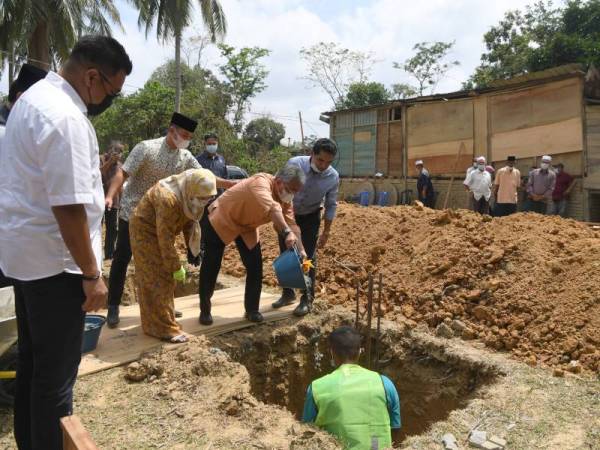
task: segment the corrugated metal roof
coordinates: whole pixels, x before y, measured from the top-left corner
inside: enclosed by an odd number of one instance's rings
[[[449,93],[439,94],[396,100],[384,103],[349,109],[325,112],[321,114],[328,116],[344,112],[361,111],[377,108],[384,106],[400,106],[404,104],[411,104],[425,102],[473,97],[483,93],[488,93],[540,82],[568,76],[580,76],[585,74],[585,67],[581,64],[575,63],[556,67],[542,71],[537,72],[533,72],[509,79],[505,80],[497,80],[490,83],[486,88],[470,90],[457,91]]]

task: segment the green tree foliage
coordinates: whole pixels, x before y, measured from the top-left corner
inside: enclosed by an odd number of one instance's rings
[[[270,54],[269,50],[257,47],[245,47],[237,51],[233,47],[220,43],[219,48],[226,62],[219,67],[221,72],[227,79],[231,96],[233,100],[234,109],[233,113],[234,117],[233,122],[234,128],[237,132],[241,132],[243,127],[243,117],[249,103],[249,100],[264,90],[267,86],[265,80],[269,72],[260,60]]]
[[[346,109],[363,107],[365,106],[381,104],[389,101],[391,94],[382,83],[374,82],[361,82],[357,83],[353,83],[349,86],[348,91],[344,100],[340,105],[337,105],[338,109]]]
[[[334,42],[320,42],[310,47],[300,49],[300,55],[307,65],[307,74],[304,78],[314,87],[319,87],[326,92],[332,101],[333,105],[339,105],[344,102],[350,86],[354,83],[366,83],[375,60],[373,54],[347,49]]]
[[[538,71],[570,63],[593,64],[600,67],[600,0],[571,0],[561,7],[553,7],[552,2],[539,2],[522,10],[508,11],[498,25],[492,27],[484,36],[487,51],[482,55],[480,64],[464,87],[484,87],[492,80],[509,78],[533,71]]]
[[[520,75],[531,70],[531,60],[536,47],[545,46],[553,34],[557,32],[560,21],[560,9],[553,8],[551,2],[538,2],[533,5],[527,6],[524,12],[518,10],[508,11],[498,25],[492,27],[484,36],[484,40],[487,51],[481,57],[481,64],[476,68],[474,73],[464,86],[466,88],[483,87],[495,79],[505,79]]]
[[[418,91],[412,86],[408,84],[402,83],[398,83],[391,86],[393,95],[396,98],[400,99],[404,99],[418,96]]]
[[[285,136],[285,129],[284,125],[267,117],[251,120],[246,126],[243,135],[244,139],[248,144],[253,154],[256,155],[260,150],[264,150],[268,151],[280,146],[280,142]]]
[[[422,96],[427,88],[433,93],[438,83],[452,67],[460,65],[459,61],[445,61],[450,51],[454,45],[454,42],[421,42],[416,44],[413,48],[415,55],[408,59],[403,63],[394,62],[392,67],[403,70],[416,79],[418,85],[416,89],[419,96]]]
[[[129,0],[139,11],[138,23],[140,27],[145,26],[146,38],[156,22],[157,39],[164,42],[175,39],[176,90],[175,105],[175,111],[180,111],[181,87],[180,83],[181,75],[181,50],[182,36],[184,29],[192,23],[194,9],[192,0]],[[204,25],[213,43],[226,34],[227,24],[224,12],[218,0],[197,0]]]
[[[96,34],[111,35],[111,23],[115,24],[122,29],[119,13],[113,0],[0,0],[0,48],[14,52],[14,56],[26,57],[31,59],[31,63],[48,70],[51,60],[55,57],[60,60],[65,59],[79,36],[85,34]],[[8,55],[2,54],[2,60],[6,59]],[[26,55],[22,54],[26,47]]]

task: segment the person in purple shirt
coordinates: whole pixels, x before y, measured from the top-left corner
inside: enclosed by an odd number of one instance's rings
[[[556,184],[552,195],[553,199],[553,214],[563,217],[567,217],[567,210],[569,195],[575,183],[575,179],[568,173],[564,169],[564,165],[560,162],[556,167]]]
[[[310,312],[315,290],[316,266],[316,249],[325,247],[329,237],[331,226],[336,213],[339,182],[339,174],[331,165],[337,153],[337,145],[332,139],[322,138],[315,142],[310,156],[300,156],[291,158],[287,163],[300,166],[306,175],[306,182],[302,190],[293,197],[293,206],[296,223],[300,227],[302,242],[308,258],[312,260],[314,266],[309,273],[311,284],[309,291],[303,291],[299,305],[294,309],[294,315],[303,316]],[[294,289],[284,288],[281,297],[271,305],[277,309],[295,302]],[[324,210],[324,228],[319,237],[321,218],[323,208]],[[280,249],[283,253],[286,248],[281,236],[279,240]]]

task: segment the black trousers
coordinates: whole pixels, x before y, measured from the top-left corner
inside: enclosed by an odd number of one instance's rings
[[[305,215],[295,215],[295,220],[301,231],[301,240],[308,258],[312,260],[315,267],[309,271],[309,276],[311,280],[311,285],[310,290],[311,298],[314,298],[314,294],[316,274],[317,254],[316,255],[317,244],[321,219],[321,211],[320,209],[313,213]],[[283,288],[282,295],[287,298],[295,298],[294,290],[290,288]],[[279,247],[281,252],[285,251],[286,249],[284,240],[279,236]],[[303,296],[308,293],[303,292]]]
[[[0,268],[0,288],[9,287],[9,286],[13,286],[15,282],[16,281],[12,279],[7,277],[3,274],[2,270]]]
[[[120,305],[125,283],[127,273],[127,269],[132,257],[129,234],[129,225],[127,221],[119,219],[118,224],[117,243],[109,275],[108,302],[108,306],[116,306]]]
[[[60,418],[72,414],[73,390],[81,357],[81,348],[85,314],[81,307],[85,300],[81,276],[63,273],[49,278],[25,282],[17,281],[15,287],[15,302],[18,330],[18,354],[16,388],[14,411],[14,433],[19,450],[62,450],[62,434],[59,422]]]
[[[473,211],[482,214],[488,214],[489,212],[489,201],[484,198],[486,197],[482,196],[479,200],[477,200],[472,196],[473,207]]]
[[[117,238],[117,229],[118,213],[118,209],[114,208],[106,209],[104,216],[106,232],[105,236],[104,255],[105,259],[112,259],[115,249],[115,245]]]
[[[507,216],[516,213],[517,209],[517,205],[512,203],[496,203],[494,212],[494,216],[498,217]]]
[[[200,300],[200,312],[204,315],[211,313],[211,299],[214,293],[216,282],[221,266],[225,246],[208,219],[201,222],[203,234],[205,241],[205,253],[202,259],[200,270],[199,294]],[[241,237],[237,237],[235,243],[243,264],[246,269],[246,278],[244,300],[245,312],[258,312],[262,287],[262,278],[263,274],[262,257],[260,242],[252,249],[248,249]]]

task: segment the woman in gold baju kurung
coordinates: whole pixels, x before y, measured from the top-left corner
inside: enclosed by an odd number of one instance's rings
[[[185,270],[175,247],[176,236],[183,231],[191,252],[196,256],[200,251],[200,230],[198,221],[202,216],[206,204],[216,193],[216,180],[211,171],[204,169],[190,169],[180,174],[171,176],[158,182],[142,198],[130,219],[130,234],[131,246],[135,264],[135,283],[140,308],[142,328],[146,334],[175,343],[186,342],[188,338],[174,318],[174,293],[176,280],[185,281]]]

